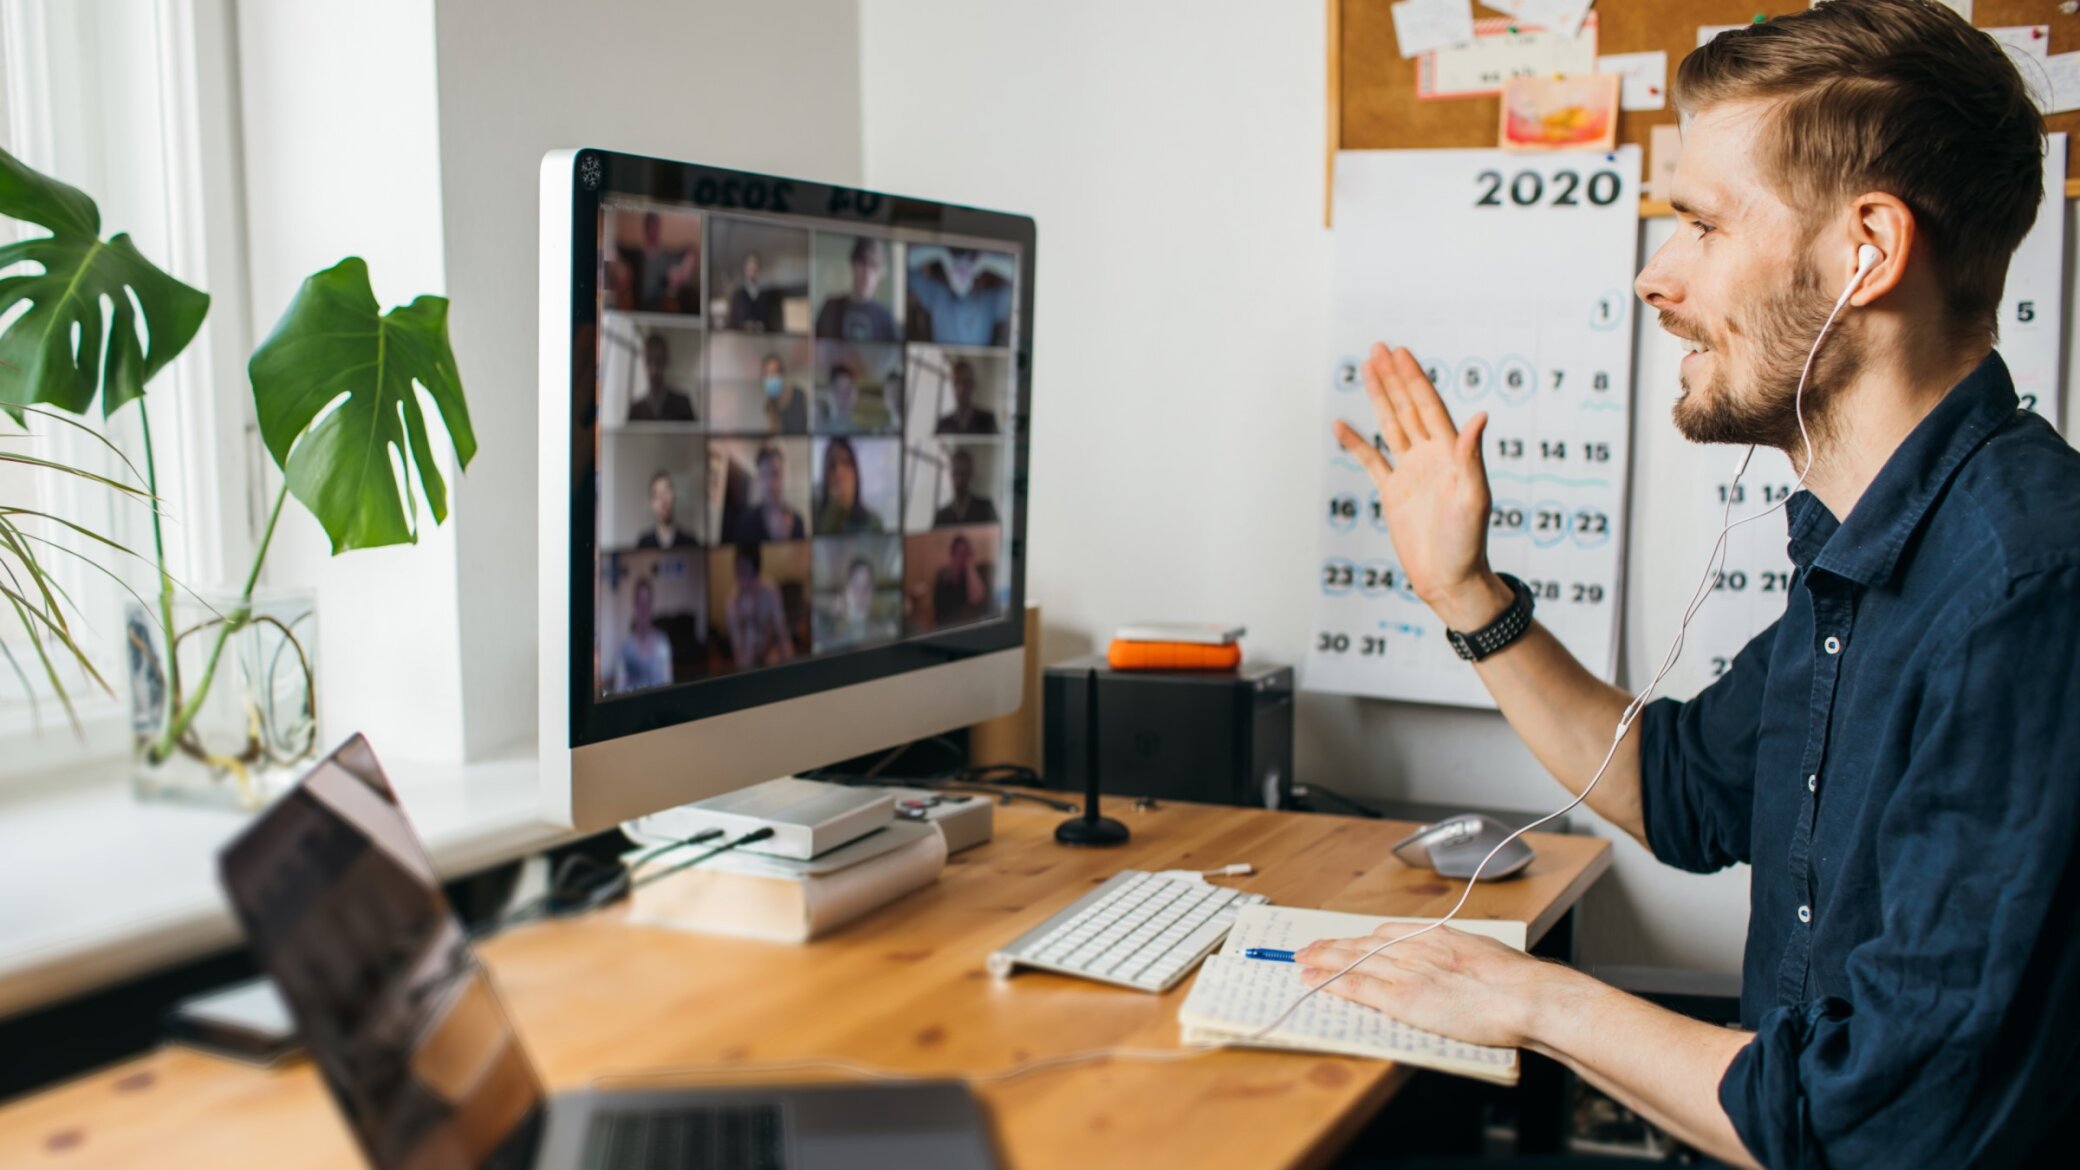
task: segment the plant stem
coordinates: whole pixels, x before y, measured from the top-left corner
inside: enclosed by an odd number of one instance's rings
[[[160,507],[161,503],[156,476],[156,470],[148,411],[144,402],[139,400],[137,406],[144,453],[155,561],[159,582],[159,604],[162,635],[167,651],[168,695],[177,697],[182,691],[178,659],[174,652],[176,632],[173,615],[175,584],[168,568]]]
[[[170,718],[158,741],[148,752],[149,763],[160,764],[170,757],[199,712],[208,694],[223,651],[231,636],[249,623],[251,616],[251,601],[281,512],[288,496],[288,489],[285,481],[273,505],[238,602],[232,612],[223,616],[213,645],[193,694]],[[168,661],[177,661],[177,652],[169,633],[168,642]]]

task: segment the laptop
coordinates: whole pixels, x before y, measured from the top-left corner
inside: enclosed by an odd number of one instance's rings
[[[368,1162],[377,1170],[530,1170],[541,1168],[715,1167],[719,1170],[820,1170],[827,1167],[986,1167],[995,1165],[978,1102],[960,1081],[547,1094],[368,743],[357,734],[317,766],[219,855],[220,878],[263,971],[272,978]]]

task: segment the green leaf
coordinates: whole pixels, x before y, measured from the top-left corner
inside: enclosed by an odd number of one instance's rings
[[[447,299],[427,295],[380,315],[363,259],[352,257],[307,279],[249,365],[260,430],[292,493],[311,510],[329,535],[334,551],[417,542],[410,481],[414,472],[437,524],[447,515],[446,486],[438,468],[414,382],[433,400],[463,469],[474,458],[476,444],[446,328]]]
[[[41,270],[0,278],[0,315],[25,302],[30,306],[0,336],[0,408],[17,417],[28,403],[46,403],[78,415],[87,412],[98,394],[104,418],[144,392],[145,385],[194,339],[210,304],[208,295],[171,277],[140,254],[125,233],[101,240],[98,208],[83,192],[28,168],[10,154],[0,150],[0,214],[47,228],[51,234],[0,246],[0,270],[26,261]]]

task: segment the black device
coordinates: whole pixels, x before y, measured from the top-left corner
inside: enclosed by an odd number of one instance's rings
[[[1098,790],[1112,794],[1275,808],[1290,804],[1293,768],[1293,672],[1290,667],[1246,662],[1232,672],[1115,671],[1100,657],[1063,662],[1047,669],[1043,681],[1045,774],[1050,788],[1071,789],[1087,786],[1095,774]]]
[[[723,1168],[993,1166],[979,1105],[965,1085],[950,1081],[547,1094],[368,743],[356,735],[318,765],[221,853],[220,878],[261,968],[272,980],[370,1164],[377,1170],[437,1165],[465,1170],[650,1166],[658,1150],[673,1150],[672,1166]]]
[[[1509,573],[1499,573],[1499,577],[1512,591],[1513,601],[1499,616],[1481,629],[1469,632],[1446,629],[1447,641],[1462,660],[1480,661],[1509,646],[1530,629],[1535,601],[1534,595],[1526,583]]]
[[[1100,814],[1100,780],[1102,765],[1099,735],[1086,735],[1085,778],[1086,797],[1082,814],[1059,825],[1054,836],[1059,843],[1082,846],[1105,846],[1122,844],[1129,840],[1130,832],[1124,824]],[[1094,667],[1087,675],[1084,724],[1086,728],[1100,727],[1098,673]]]

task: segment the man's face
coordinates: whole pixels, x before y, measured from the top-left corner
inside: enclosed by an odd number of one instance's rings
[[[760,461],[758,466],[759,478],[765,502],[772,504],[780,503],[782,498],[784,471],[780,458],[770,457]]]
[[[949,549],[949,566],[957,572],[965,573],[972,561],[972,546],[964,537],[954,539]]]
[[[965,297],[972,288],[977,272],[978,253],[972,249],[956,248],[949,250],[947,260],[948,283],[955,295]]]
[[[669,359],[669,347],[661,336],[653,334],[645,344],[644,357],[645,369],[649,384],[654,390],[664,388]]]
[[[949,475],[955,495],[966,497],[969,493],[973,472],[972,456],[963,451],[954,453],[949,466]]]
[[[882,260],[879,250],[870,250],[863,256],[852,260],[852,298],[859,300],[871,299],[882,276]]]
[[[655,250],[660,246],[661,238],[661,218],[655,213],[649,213],[644,216],[642,231],[642,236],[645,247],[650,250]]]
[[[856,620],[864,619],[869,612],[873,596],[874,580],[872,570],[865,565],[856,565],[848,576],[845,598],[847,613]]]
[[[952,385],[956,406],[963,411],[971,409],[975,395],[975,375],[972,367],[962,362],[954,367],[952,375]]]
[[[760,260],[756,254],[746,254],[743,265],[743,274],[745,285],[756,285],[760,272]]]
[[[841,369],[833,373],[831,386],[834,404],[839,412],[849,415],[854,407],[856,396],[856,385],[852,375],[847,371]]]
[[[633,591],[632,608],[632,615],[635,623],[639,626],[647,626],[652,622],[653,606],[653,597],[651,587],[645,582],[639,582]]]
[[[1636,281],[1636,292],[1660,314],[1662,328],[1689,343],[1681,365],[1682,394],[1672,411],[1677,428],[1691,441],[1793,447],[1799,442],[1797,387],[1809,352],[1833,305],[1822,277],[1826,232],[1813,230],[1811,218],[1788,205],[1766,180],[1760,142],[1767,114],[1759,102],[1737,102],[1706,107],[1687,125],[1670,195],[1678,213],[1677,231],[1654,255]],[[1806,387],[1803,411],[1809,425],[1823,415],[1829,392],[1843,382],[1859,362],[1853,332],[1838,324]]]
[[[650,490],[650,506],[659,525],[668,525],[672,522],[675,509],[675,493],[670,479],[666,476],[658,476],[652,479]]]

